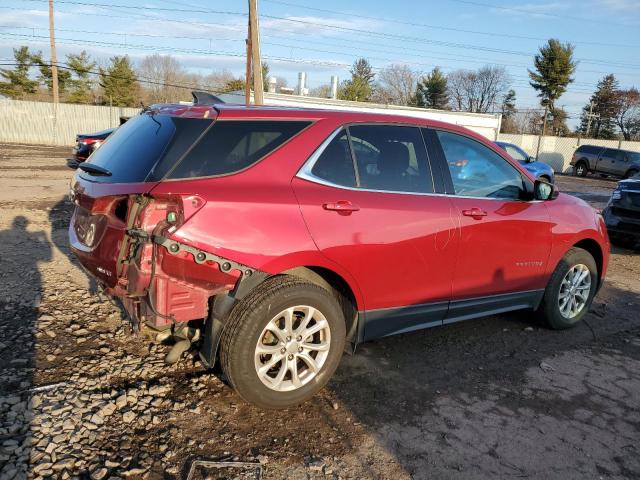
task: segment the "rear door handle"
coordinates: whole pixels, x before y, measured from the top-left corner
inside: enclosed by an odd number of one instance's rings
[[[481,219],[483,217],[487,216],[487,212],[476,207],[462,211],[462,215],[472,217],[477,220]]]
[[[360,207],[348,201],[341,200],[336,202],[326,203],[323,204],[323,209],[331,211],[336,211],[339,213],[349,214],[360,210]]]

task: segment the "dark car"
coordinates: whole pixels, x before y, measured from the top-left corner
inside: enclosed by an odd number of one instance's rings
[[[523,149],[516,145],[506,142],[496,141],[495,143],[509,154],[513,159],[518,161],[522,166],[530,172],[538,179],[553,183],[555,179],[554,170],[547,164],[539,161],[534,157],[527,154]]]
[[[554,186],[535,178],[495,144],[460,126],[403,116],[309,109],[196,104],[153,106],[124,124],[76,171],[70,194],[76,207],[69,228],[71,250],[108,294],[121,300],[136,329],[159,331],[177,340],[166,361],[173,362],[193,343],[207,367],[219,362],[227,380],[244,399],[265,408],[284,408],[304,401],[325,385],[336,369],[346,344],[351,352],[359,342],[513,310],[532,309],[554,329],[572,328],[584,317],[605,276],[610,246],[602,217],[582,200],[558,192]]]
[[[627,178],[631,177],[640,172],[640,152],[637,152],[591,145],[581,145],[576,149],[570,163],[574,168],[574,174],[578,176],[585,176],[591,173],[597,173],[612,176]]]
[[[619,182],[617,187],[613,192],[611,197],[603,213],[611,242],[620,246],[631,247],[635,244],[640,241],[640,173],[628,179]]]
[[[78,167],[78,165],[86,160],[93,152],[95,150],[100,147],[105,140],[117,129],[115,127],[90,134],[78,134],[76,137],[76,144],[73,149],[73,157],[67,160],[67,166],[74,169]]]

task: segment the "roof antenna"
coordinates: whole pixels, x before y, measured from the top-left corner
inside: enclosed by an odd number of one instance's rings
[[[195,91],[195,90],[191,92],[193,97],[193,101],[194,105],[207,105],[224,104],[225,102],[217,96],[205,91]]]

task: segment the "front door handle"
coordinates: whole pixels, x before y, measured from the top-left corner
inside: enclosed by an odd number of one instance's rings
[[[468,216],[473,218],[477,220],[479,220],[483,217],[487,216],[487,212],[479,208],[475,207],[474,208],[463,210],[462,213],[464,216]]]
[[[326,203],[323,204],[323,209],[331,211],[335,211],[341,214],[348,215],[352,213],[360,210],[360,207],[348,201],[341,200],[336,202]]]

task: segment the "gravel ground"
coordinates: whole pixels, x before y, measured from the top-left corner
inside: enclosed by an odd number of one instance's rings
[[[192,460],[203,459],[261,464],[265,478],[489,479],[515,477],[551,479],[640,478],[640,280],[640,260],[637,251],[614,250],[609,276],[584,324],[563,333],[544,329],[531,314],[507,314],[361,344],[355,356],[345,356],[334,379],[323,392],[302,406],[281,412],[264,412],[245,404],[212,372],[205,371],[192,355],[171,368],[162,363],[168,347],[151,343],[145,336],[131,337],[119,309],[95,292],[95,288],[69,255],[65,237],[71,207],[64,199],[71,173],[64,165],[67,148],[0,145],[0,479],[25,478],[185,478]],[[607,179],[558,177],[559,187],[601,208],[615,184]],[[256,466],[237,465],[229,469],[200,470],[194,478],[257,478]]]

